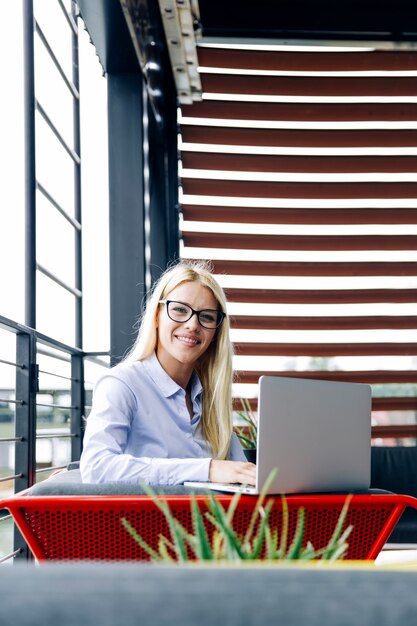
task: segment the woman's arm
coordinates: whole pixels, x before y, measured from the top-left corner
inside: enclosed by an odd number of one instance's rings
[[[80,463],[81,476],[84,482],[96,483],[113,482],[142,482],[153,485],[160,484],[170,485],[179,484],[187,480],[207,481],[209,474],[210,458],[161,458],[137,457],[125,452],[135,412],[138,410],[135,394],[125,382],[112,375],[101,378],[95,389],[94,394],[93,408],[88,418],[84,440],[84,447]]]

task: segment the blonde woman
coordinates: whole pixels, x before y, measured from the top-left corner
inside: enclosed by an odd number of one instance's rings
[[[256,466],[246,462],[239,442],[232,430],[232,351],[224,292],[205,264],[181,262],[166,271],[155,285],[142,319],[136,343],[124,361],[110,370],[96,383],[92,411],[88,417],[80,466],[83,481],[92,483],[115,482],[143,482],[153,485],[176,485],[189,480],[256,484]]]

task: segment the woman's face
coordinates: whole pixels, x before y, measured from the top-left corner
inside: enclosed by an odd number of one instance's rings
[[[162,366],[172,378],[176,379],[176,374],[181,373],[187,376],[191,375],[194,365],[210,345],[215,336],[216,330],[206,328],[200,325],[197,315],[193,315],[187,322],[182,323],[174,321],[168,317],[166,305],[160,305],[157,317],[157,326],[158,334],[156,354]],[[218,310],[218,304],[211,290],[197,282],[186,281],[182,283],[174,289],[166,296],[167,300],[172,300],[187,304],[195,310],[208,309]]]

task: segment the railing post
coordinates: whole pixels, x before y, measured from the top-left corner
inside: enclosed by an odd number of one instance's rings
[[[82,449],[83,421],[85,413],[84,371],[84,358],[82,354],[73,354],[71,358],[71,376],[72,380],[71,391],[71,406],[74,407],[71,411],[71,434],[73,435],[71,439],[71,461],[78,461],[80,457]]]
[[[34,333],[20,332],[16,336],[16,362],[25,366],[16,370],[16,406],[15,435],[21,441],[16,441],[15,450],[15,473],[17,477],[15,483],[15,493],[28,488],[34,484],[36,472],[36,395],[38,388],[38,372],[36,362],[36,342]],[[14,549],[19,551],[18,558],[30,559],[31,555],[23,538],[15,526]]]

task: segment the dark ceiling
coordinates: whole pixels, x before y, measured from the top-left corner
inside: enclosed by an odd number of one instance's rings
[[[397,42],[417,40],[417,0],[238,0],[198,0],[204,37],[227,37],[295,39],[356,40],[391,41]]]
[[[296,40],[336,42],[345,41],[390,42],[402,44],[417,42],[417,0],[231,0],[199,0],[200,18],[203,37],[238,38],[265,38],[288,42]],[[139,74],[142,68],[153,109],[163,118],[164,94],[172,90],[173,80],[161,18],[158,0],[77,0],[81,14],[106,74]],[[126,15],[133,34],[128,29]]]
[[[288,40],[298,39],[336,41],[347,41],[417,42],[417,0],[216,0],[199,0],[201,25],[204,37],[274,38]],[[105,72],[139,72],[138,62],[123,12],[120,0],[76,0]],[[145,39],[151,39],[164,46],[164,37],[157,0],[123,0],[125,5],[138,16],[137,22]]]

